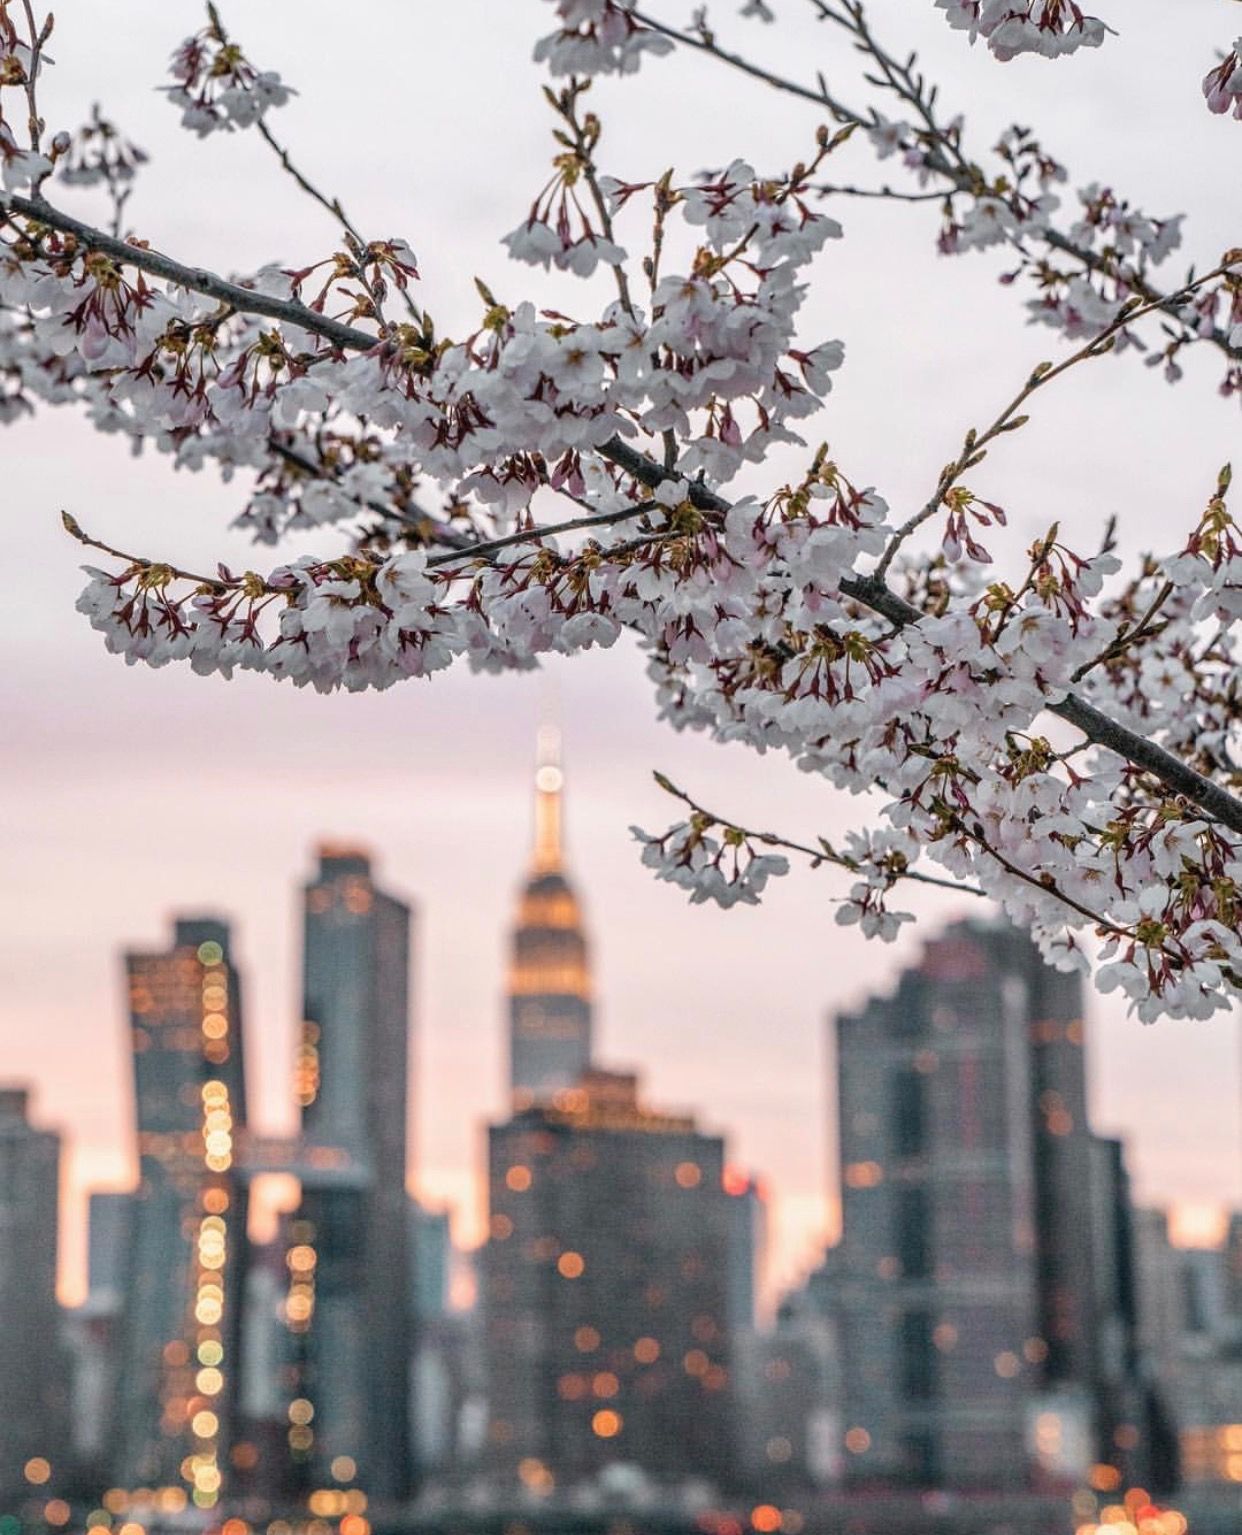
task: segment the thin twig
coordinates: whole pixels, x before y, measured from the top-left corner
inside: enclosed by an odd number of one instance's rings
[[[803,844],[776,833],[755,831],[705,808],[663,774],[656,771],[653,776],[660,787],[710,823],[734,830],[744,838],[804,855],[812,860],[813,866],[828,863],[856,874],[863,872],[863,867],[858,861],[836,851],[826,840],[822,839],[818,848]],[[904,879],[978,897],[985,897],[986,893],[980,888],[915,870],[906,869],[888,874],[890,885]]]
[[[1113,338],[1125,327],[1166,304],[1164,299],[1143,302],[1137,299],[1129,301],[1105,329],[1071,355],[1055,365],[1042,364],[1030,374],[1025,384],[983,432],[967,431],[959,457],[943,470],[933,496],[894,533],[876,569],[876,577],[884,579],[899,548],[914,531],[936,513],[950,490],[966,470],[979,462],[989,444],[1004,432],[1013,430],[1025,423],[1026,416],[1018,417],[1019,410],[1035,393],[1083,361],[1102,356],[1111,349]],[[1227,262],[1183,286],[1172,298],[1181,299],[1242,263],[1241,257],[1238,262]]]

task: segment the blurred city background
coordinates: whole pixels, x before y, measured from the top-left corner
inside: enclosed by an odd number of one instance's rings
[[[1132,1196],[1125,1140],[1095,1133],[1088,1118],[1083,981],[1047,969],[1025,936],[979,915],[933,928],[881,994],[837,1012],[828,974],[824,1099],[835,1099],[840,1231],[796,1284],[771,1282],[769,1182],[736,1154],[706,1105],[655,1102],[638,1063],[601,1057],[592,1024],[598,999],[584,907],[565,853],[563,775],[555,732],[540,732],[530,857],[509,931],[504,1013],[508,1107],[488,1125],[480,1160],[485,1226],[471,1247],[454,1241],[453,1211],[408,1193],[414,910],[365,847],[321,843],[301,895],[302,1007],[287,1085],[298,1112],[294,1134],[272,1136],[247,1111],[247,1064],[257,1030],[227,914],[181,911],[156,943],[124,951],[125,994],[114,1001],[131,1068],[136,1186],[90,1191],[85,1294],[68,1306],[57,1295],[63,1137],[39,1112],[37,1084],[6,1083],[0,1102],[0,1535],[66,1530],[115,1535],[222,1526],[225,1535],[393,1531],[699,1531],[706,1535],[884,1535],[906,1531],[1227,1535],[1242,1528],[1242,1210],[1176,1224]],[[711,1019],[701,1018],[696,1047],[711,1055]],[[461,1084],[419,1082],[428,1096]]]

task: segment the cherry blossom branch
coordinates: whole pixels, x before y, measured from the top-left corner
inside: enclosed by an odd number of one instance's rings
[[[1169,789],[1202,807],[1209,815],[1242,835],[1242,801],[1189,766],[1164,748],[1115,721],[1073,692],[1059,702],[1047,704],[1049,711],[1066,720],[1090,740],[1151,773]],[[841,578],[841,593],[884,617],[898,629],[920,622],[926,615],[873,575]],[[613,445],[606,443],[599,451],[632,473],[642,467],[634,476],[652,485],[670,477],[652,460],[629,466],[642,456],[619,444],[630,464],[614,456]],[[689,494],[694,506],[726,513],[730,505],[703,486],[691,484]]]
[[[927,169],[948,179],[959,192],[976,196],[985,190],[978,168],[971,164],[936,117],[934,111],[935,87],[929,93],[913,74],[911,64],[901,64],[879,44],[866,21],[862,3],[845,5],[845,14],[840,14],[822,0],[809,0],[823,19],[843,28],[857,38],[859,49],[872,57],[885,78],[869,77],[872,82],[892,91],[914,111],[924,123],[928,141],[923,161]],[[709,30],[699,35],[672,27],[643,12],[633,12],[643,24],[677,44],[702,53],[777,90],[830,111],[837,120],[865,127],[874,126],[874,113],[865,114],[830,92],[822,73],[817,74],[818,91],[762,67],[719,45]],[[1048,225],[1033,233],[1048,245],[1082,264],[1089,272],[1116,277],[1116,268],[1106,257],[1074,241]],[[1126,271],[1125,282],[1141,297],[1181,323],[1174,295],[1164,294],[1136,271]],[[1228,333],[1215,326],[1202,337],[1231,359],[1242,359],[1242,346],[1231,344]],[[1006,230],[1005,239],[1022,250],[1020,235]]]
[[[1101,916],[1061,889],[1050,875],[1034,875],[1020,867],[994,847],[978,826],[972,827],[966,824],[961,815],[945,806],[944,811],[947,824],[978,847],[1001,866],[1007,873],[1044,894],[1052,896],[1094,924],[1098,930],[1116,937],[1130,938],[1134,936],[1131,929],[1120,926]],[[1162,950],[1176,965],[1183,963],[1181,957]]]
[[[269,438],[268,447],[272,453],[306,476],[333,484],[362,510],[369,511],[384,519],[397,521],[425,538],[434,538],[446,544],[468,537],[444,522],[437,519],[416,505],[412,514],[389,503],[369,498],[358,497],[342,487],[337,475],[276,438]]]
[[[1165,581],[1136,625],[1120,634],[1115,641],[1097,656],[1081,665],[1072,675],[1072,680],[1077,682],[1097,667],[1117,658],[1154,632],[1152,626],[1158,613],[1175,589],[1174,582]]]
[[[190,581],[215,591],[241,590],[248,581],[269,592],[276,591],[251,572],[244,577],[206,576],[163,561],[155,561],[126,552],[108,544],[87,533],[70,513],[62,509],[60,514],[63,527],[77,542],[123,561],[133,570],[166,572],[169,578]]]
[[[441,568],[463,561],[488,560],[499,551],[526,543],[536,543],[545,538],[614,524],[650,514],[651,505],[639,505],[624,511],[590,515],[553,524],[535,526],[492,539],[478,541],[426,558],[427,569]],[[116,548],[88,534],[71,514],[62,510],[61,519],[66,531],[78,542],[123,561],[133,568],[165,570],[173,577],[222,590],[231,589],[262,580],[249,571],[245,577],[206,576],[162,560],[155,560]],[[603,550],[605,557],[615,557],[652,542],[685,536],[681,530],[672,527],[643,534],[638,538]],[[265,585],[266,590],[275,591],[279,589]]]
[[[872,119],[855,111],[830,93],[823,75],[817,75],[819,87],[818,92],[760,66],[740,55],[721,48],[710,31],[705,30],[698,35],[683,31],[664,23],[645,12],[634,10],[633,15],[645,26],[678,44],[703,53],[777,90],[829,110],[835,119],[843,123],[851,122],[865,128]]]
[[[1081,362],[1105,355],[1112,349],[1116,335],[1129,324],[1164,306],[1166,300],[1145,301],[1135,298],[1124,304],[1116,317],[1104,330],[1071,355],[1056,364],[1041,363],[1033,370],[1020,390],[981,434],[969,428],[957,459],[943,469],[933,496],[894,533],[876,569],[875,575],[882,581],[902,544],[939,509],[948,493],[965,471],[981,462],[989,444],[1002,434],[1021,428],[1029,418],[1016,414],[1034,394]],[[1242,267],[1242,251],[1201,277],[1188,281],[1168,301],[1180,300],[1233,269]]]
[[[856,874],[863,872],[863,865],[857,860],[839,852],[824,838],[818,838],[819,847],[812,847],[776,833],[753,830],[707,809],[660,771],[653,771],[653,778],[661,789],[684,804],[696,815],[702,817],[707,825],[714,825],[733,832],[742,838],[803,855],[811,861],[812,869],[827,863]],[[978,887],[907,868],[885,868],[884,873],[890,885],[900,880],[907,880],[985,899],[987,894]]]
[[[301,190],[337,219],[356,244],[359,261],[358,278],[368,295],[379,319],[383,321],[382,300],[366,277],[361,256],[370,244],[348,216],[338,196],[328,197],[295,164],[288,149],[277,140],[261,115],[254,123],[255,129],[276,156],[282,168],[291,177]],[[215,0],[208,0],[205,10],[222,46],[230,41]],[[400,289],[408,313],[415,323],[421,323],[422,317],[407,289]]]
[[[369,351],[381,345],[381,338],[325,316],[296,300],[279,298],[227,281],[204,268],[189,266],[143,245],[138,245],[113,236],[51,205],[41,196],[29,197],[0,191],[0,212],[11,210],[76,239],[85,246],[142,271],[161,278],[177,286],[215,299],[238,311],[281,320],[324,338],[338,349]]]
[[[600,222],[600,229],[609,245],[616,246],[613,219],[599,181],[593,153],[600,131],[599,121],[591,112],[581,121],[577,109],[578,97],[590,82],[573,81],[567,89],[558,95],[549,89],[545,91],[546,97],[568,126],[573,140],[573,149]],[[628,275],[622,261],[608,263],[613,274],[622,308],[632,319],[636,316],[630,292]]]
[[[651,513],[651,505],[637,505],[623,510],[594,514],[553,524],[542,524],[463,547],[457,550],[428,558],[428,568],[436,568],[464,559],[487,558],[503,549],[553,536],[612,525]],[[603,550],[607,557],[637,544],[683,535],[677,528],[654,531],[634,543]]]
[[[146,248],[122,242],[52,207],[44,199],[8,195],[8,208],[80,238],[84,244],[140,269],[229,304],[238,309],[280,319],[325,338],[343,350],[373,351],[382,343],[374,336],[321,315],[295,300],[279,299],[230,283],[201,268],[192,268]],[[1047,706],[1090,739],[1150,772],[1175,793],[1181,794],[1234,831],[1242,834],[1242,802],[1152,741],[1123,726],[1071,692],[1063,701]],[[843,577],[841,592],[901,627],[920,621],[924,615],[875,576]],[[596,450],[641,483],[653,489],[675,477],[670,470],[613,437]],[[698,509],[727,513],[730,504],[700,483],[691,485],[687,496]],[[625,516],[624,512],[603,514],[617,521]]]
[[[885,185],[878,188],[865,188],[849,185],[820,183],[812,188],[820,196],[841,196],[909,203],[944,202],[945,198],[955,196],[955,191],[911,192],[900,191]]]

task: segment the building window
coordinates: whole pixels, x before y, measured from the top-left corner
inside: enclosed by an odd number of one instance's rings
[[[925,1077],[915,1068],[902,1068],[896,1072],[893,1081],[893,1132],[895,1152],[902,1157],[913,1157],[924,1153],[926,1136]]]
[[[935,1353],[929,1314],[923,1310],[912,1310],[902,1315],[900,1333],[900,1348],[902,1393],[908,1401],[927,1401],[935,1395]]]
[[[897,1191],[896,1213],[898,1226],[898,1255],[904,1277],[914,1279],[927,1278],[930,1274],[930,1215],[927,1191],[921,1185],[902,1186]]]

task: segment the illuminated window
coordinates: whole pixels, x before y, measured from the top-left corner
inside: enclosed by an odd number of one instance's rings
[[[598,1437],[607,1439],[614,1437],[619,1434],[623,1425],[623,1421],[620,1414],[610,1409],[602,1409],[594,1414],[592,1421],[592,1430]]]
[[[864,1161],[846,1165],[844,1172],[844,1180],[848,1188],[863,1189],[874,1187],[883,1181],[883,1170],[879,1163],[874,1161]]]
[[[545,1464],[535,1457],[526,1457],[519,1462],[518,1471],[519,1479],[528,1490],[539,1493],[550,1492],[554,1486],[554,1477]]]

